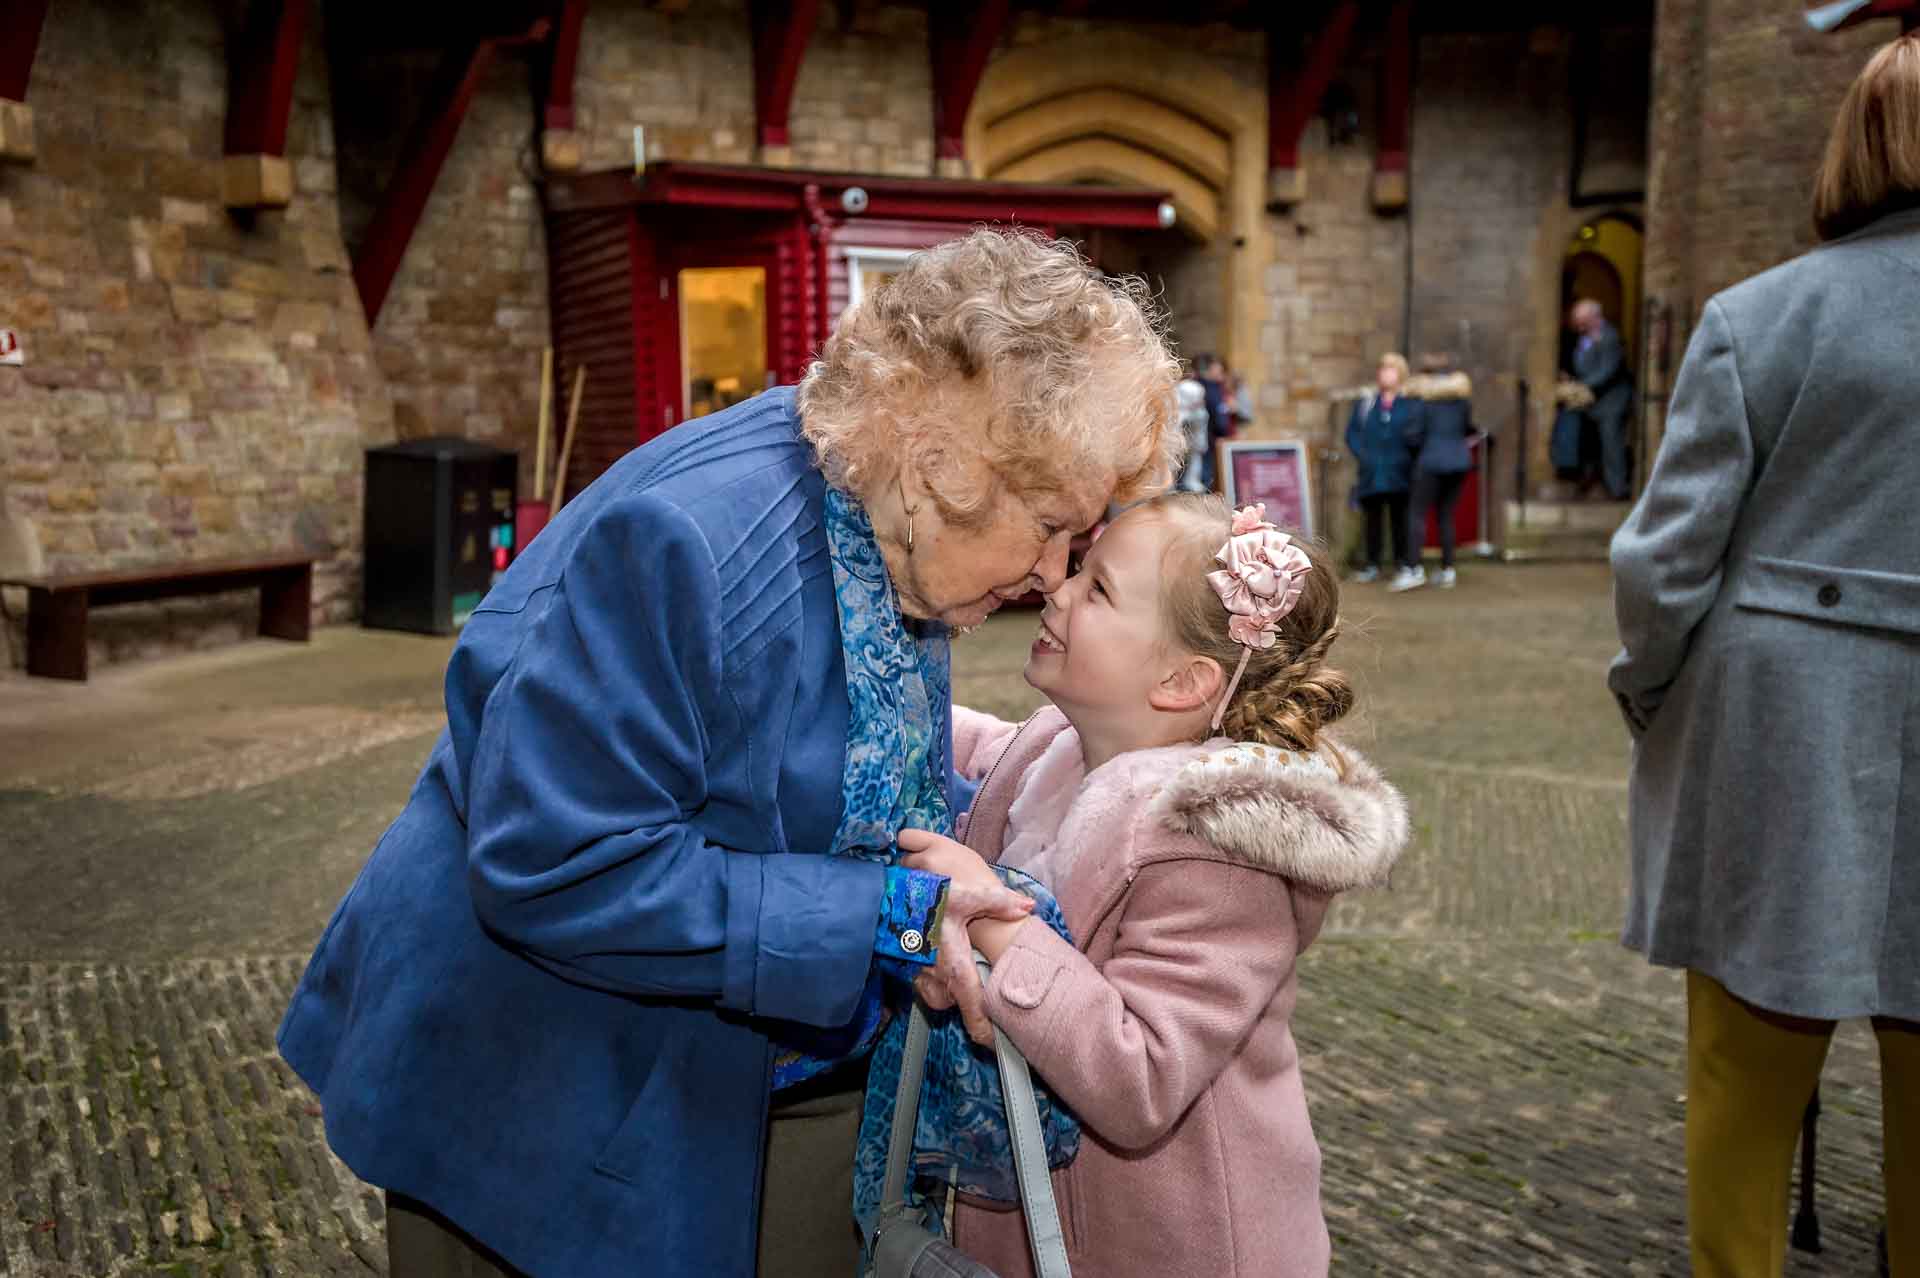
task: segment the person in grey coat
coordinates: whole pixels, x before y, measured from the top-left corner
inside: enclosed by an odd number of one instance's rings
[[[1627,424],[1631,412],[1633,385],[1626,363],[1624,345],[1618,331],[1607,322],[1599,302],[1584,298],[1573,305],[1570,324],[1579,335],[1572,355],[1573,375],[1593,393],[1594,403],[1586,410],[1595,427],[1600,447],[1602,484],[1611,498],[1622,502],[1632,494],[1627,445]]]
[[[1688,969],[1687,1169],[1693,1274],[1708,1278],[1781,1273],[1793,1146],[1836,1020],[1871,1016],[1881,1050],[1891,1273],[1920,1274],[1920,522],[1912,513],[1920,482],[1920,40],[1909,35],[1875,56],[1849,93],[1832,136],[1815,203],[1823,247],[1720,293],[1706,304],[1677,382],[1663,443],[1644,495],[1611,544],[1621,651],[1608,677],[1635,740],[1629,798],[1633,877],[1623,941],[1656,964]]]

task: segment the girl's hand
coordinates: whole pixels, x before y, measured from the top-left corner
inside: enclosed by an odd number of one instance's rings
[[[1032,899],[1005,886],[996,873],[974,851],[951,839],[927,831],[902,830],[896,841],[907,854],[900,862],[910,868],[946,875],[949,884],[934,968],[915,981],[923,999],[935,1008],[957,1005],[971,1038],[984,1045],[993,1043],[993,1029],[984,1009],[984,996],[972,956],[976,943],[969,933],[971,924],[995,921],[1013,925],[1025,919],[1034,908]],[[992,927],[981,927],[983,942]],[[995,947],[1004,952],[1004,942]]]

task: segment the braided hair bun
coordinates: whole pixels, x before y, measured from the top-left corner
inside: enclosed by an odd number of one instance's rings
[[[1323,550],[1299,537],[1294,542],[1313,563],[1294,608],[1278,623],[1277,641],[1267,649],[1247,649],[1228,636],[1229,615],[1205,575],[1218,566],[1213,557],[1232,532],[1232,512],[1222,498],[1212,494],[1177,493],[1157,498],[1143,507],[1169,520],[1174,530],[1162,568],[1163,604],[1171,637],[1186,650],[1211,658],[1229,673],[1250,650],[1247,667],[1225,710],[1221,732],[1236,740],[1262,743],[1286,750],[1311,752],[1322,748],[1321,733],[1351,710],[1355,700],[1354,688],[1344,673],[1326,663],[1328,651],[1339,634],[1339,583]]]

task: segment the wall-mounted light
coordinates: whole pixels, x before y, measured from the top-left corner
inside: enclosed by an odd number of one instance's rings
[[[1156,215],[1159,226],[1163,229],[1170,229],[1177,223],[1177,212],[1173,204],[1168,201],[1163,201],[1157,206]]]
[[[857,215],[865,212],[869,205],[869,196],[864,188],[853,186],[845,189],[842,193],[840,200],[843,210],[850,215]]]
[[[1321,101],[1320,114],[1327,127],[1329,145],[1335,147],[1353,144],[1360,130],[1360,117],[1356,98],[1351,88],[1344,83],[1336,82],[1328,88]]]

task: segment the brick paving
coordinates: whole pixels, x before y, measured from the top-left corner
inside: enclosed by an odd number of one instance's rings
[[[327,1152],[313,1099],[272,1052],[272,1034],[313,936],[404,792],[432,736],[419,714],[443,651],[333,631],[305,657],[249,651],[105,677],[93,701],[0,683],[0,730],[34,748],[0,763],[0,1260],[21,1278],[384,1273],[381,1202]],[[1351,596],[1354,637],[1342,644],[1367,708],[1347,734],[1408,792],[1417,836],[1392,889],[1344,900],[1304,964],[1296,1024],[1324,1165],[1337,1275],[1683,1274],[1681,984],[1613,943],[1623,885],[1624,746],[1597,681],[1609,650],[1603,572],[1475,568],[1454,595]],[[1870,1035],[1854,1025],[1840,1031],[1824,1082],[1820,1201],[1827,1252],[1790,1260],[1790,1275],[1870,1275],[1879,1208],[1877,1070]],[[1032,619],[1001,620],[959,652],[961,699],[1013,715],[1032,703],[1016,680]],[[73,728],[91,707],[119,696],[156,736],[121,733]],[[111,767],[87,769],[89,739],[116,748]],[[217,686],[231,717],[206,709]]]
[[[0,1086],[6,1097],[4,1140],[10,1203],[0,1213],[0,1252],[11,1274],[50,1278],[121,1275],[317,1275],[385,1273],[380,1195],[354,1178],[325,1147],[318,1105],[273,1051],[273,1032],[304,959],[283,957],[141,965],[0,964]]]

